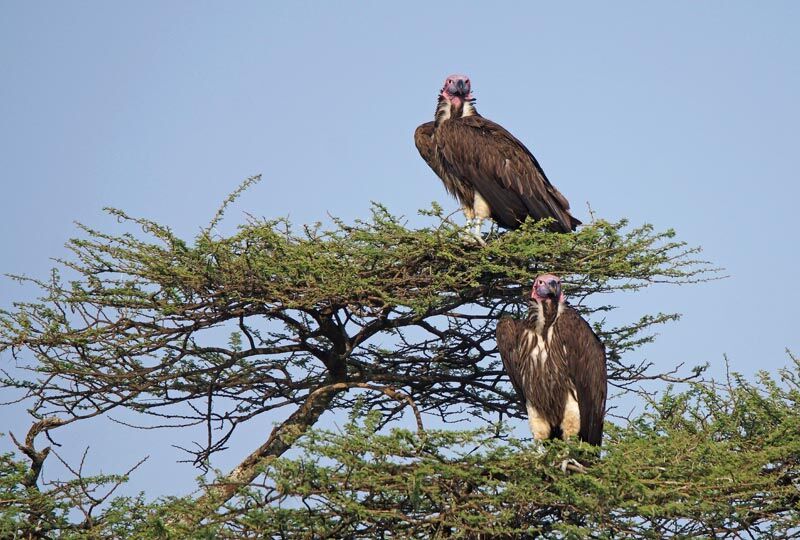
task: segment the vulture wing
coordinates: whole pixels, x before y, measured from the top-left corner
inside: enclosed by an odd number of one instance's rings
[[[567,366],[568,375],[575,387],[580,414],[580,423],[579,438],[594,445],[600,445],[602,437],[607,391],[607,378],[605,348],[586,320],[585,321],[573,307],[565,306],[554,324],[554,336],[558,339],[552,350],[558,353],[565,353],[565,362]]]
[[[436,167],[434,158],[435,146],[433,140],[434,129],[436,124],[432,121],[420,125],[415,131],[414,138],[415,144],[420,154],[426,162],[434,171],[441,178],[442,174]]]
[[[519,345],[522,335],[523,326],[521,322],[511,318],[505,317],[498,322],[496,329],[496,341],[504,367],[509,376],[524,409],[526,399],[524,392],[522,369],[523,364],[520,360],[520,354]]]
[[[536,219],[555,218],[552,229],[559,232],[570,232],[581,222],[569,214],[569,202],[549,181],[537,161],[522,143],[501,126],[480,116],[470,116],[443,122],[437,129],[434,141],[452,174],[473,185],[490,206],[493,219],[506,228],[516,228],[528,215]]]

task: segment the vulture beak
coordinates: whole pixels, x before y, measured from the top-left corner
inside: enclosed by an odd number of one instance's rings
[[[544,298],[557,298],[558,295],[555,287],[550,286],[549,284],[544,283],[536,287],[537,296]]]
[[[562,301],[562,293],[560,281],[553,276],[544,276],[544,279],[538,278],[534,284],[531,297],[536,301],[541,301],[549,298],[558,302]]]
[[[456,92],[457,94],[462,96],[466,96],[469,91],[469,90],[466,83],[463,79],[458,79],[455,84],[456,88]]]
[[[555,280],[551,280],[547,283],[548,295],[556,299],[560,296],[561,292],[561,288],[559,282]]]

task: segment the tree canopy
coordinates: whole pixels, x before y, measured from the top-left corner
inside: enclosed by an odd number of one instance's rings
[[[786,535],[798,525],[797,472],[798,442],[796,369],[782,373],[782,386],[765,376],[756,386],[733,376],[722,385],[700,380],[703,368],[661,370],[637,357],[634,350],[653,339],[653,326],[678,318],[670,313],[637,314],[618,327],[605,324],[611,296],[661,283],[685,284],[713,278],[715,269],[698,258],[699,250],[675,239],[674,232],[596,219],[573,234],[551,233],[541,222],[490,237],[484,246],[474,242],[436,206],[425,212],[428,225],[414,230],[379,204],[366,220],[296,227],[284,219],[251,219],[228,237],[214,233],[225,207],[193,240],[179,239],[167,226],[110,209],[125,230],[115,233],[85,228],[68,245],[71,253],[47,279],[17,276],[41,289],[40,300],[16,303],[0,313],[0,353],[15,364],[4,371],[3,388],[26,402],[33,420],[27,436],[14,437],[18,451],[2,457],[2,534],[23,537],[353,537],[570,537],[736,535],[744,532]],[[494,331],[499,316],[523,314],[531,279],[543,270],[561,275],[569,300],[591,320],[607,348],[610,383],[620,392],[635,391],[644,380],[688,384],[687,389],[663,392],[641,416],[607,426],[608,437],[601,453],[572,441],[533,446],[508,436],[505,421],[523,417],[495,350]],[[71,464],[75,479],[43,486],[39,476],[50,449],[42,442],[75,424],[122,408],[140,416],[143,425],[177,434],[186,426],[205,426],[206,437],[185,450],[201,471],[212,467],[214,455],[235,443],[239,426],[280,418],[265,441],[237,466],[205,486],[201,497],[149,498],[116,496],[112,490],[126,475],[85,478],[80,465]],[[325,412],[351,418],[342,433],[313,427]],[[553,464],[567,454],[590,464],[582,472],[563,471]],[[467,419],[471,429],[428,429],[425,424],[435,419],[438,426]],[[404,413],[416,421],[414,431],[399,422]]]

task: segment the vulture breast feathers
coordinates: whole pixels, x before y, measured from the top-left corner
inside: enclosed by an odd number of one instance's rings
[[[476,203],[474,194],[478,194],[488,206],[490,215],[500,226],[511,229],[517,228],[528,217],[538,220],[553,218],[551,229],[558,232],[571,232],[581,223],[569,213],[569,202],[550,182],[536,159],[525,146],[503,127],[479,115],[474,106],[470,91],[469,80],[461,76],[449,76],[440,94],[437,109],[436,120],[419,126],[415,133],[415,143],[422,157],[442,180],[449,192],[457,197],[468,213]],[[477,208],[473,213],[480,216]]]
[[[537,278],[532,295],[532,306],[528,317],[522,321],[504,317],[498,324],[496,339],[502,361],[520,401],[526,408],[532,433],[538,439],[577,435],[582,440],[594,445],[601,445],[607,390],[607,376],[604,346],[590,326],[575,309],[566,304],[560,291],[560,281],[554,276],[546,275]]]

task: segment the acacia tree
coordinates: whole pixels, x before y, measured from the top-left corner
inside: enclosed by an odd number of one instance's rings
[[[532,475],[557,489],[543,457],[498,437],[503,419],[523,416],[497,356],[493,337],[496,321],[504,314],[520,315],[532,277],[545,270],[561,275],[572,303],[592,320],[607,349],[610,383],[624,393],[645,380],[686,381],[697,378],[702,370],[657,372],[631,352],[652,339],[652,326],[677,318],[677,314],[645,314],[617,327],[607,327],[602,317],[611,308],[603,297],[660,283],[688,283],[713,277],[713,269],[695,258],[698,250],[673,239],[674,233],[596,220],[573,234],[550,233],[540,224],[527,223],[519,230],[492,236],[485,246],[473,243],[436,207],[427,212],[429,226],[411,230],[382,206],[374,206],[370,220],[294,229],[287,220],[251,220],[227,238],[212,233],[225,208],[254,178],[232,195],[209,226],[189,243],[162,225],[109,209],[129,230],[114,234],[85,227],[68,245],[72,253],[47,280],[19,277],[40,287],[43,296],[37,302],[20,302],[0,314],[0,350],[18,366],[1,381],[27,401],[34,422],[26,438],[13,439],[28,462],[6,455],[4,531],[30,537],[75,534],[149,535],[282,536],[410,536],[565,533],[552,523],[584,528],[583,503],[560,504],[555,498],[529,500],[526,511],[501,502],[533,478],[508,473],[533,459]],[[43,432],[53,438],[68,426],[122,408],[139,414],[151,427],[205,425],[206,436],[188,451],[197,467],[204,468],[235,439],[239,425],[281,417],[265,441],[234,469],[207,486],[201,498],[155,501],[104,498],[85,487],[119,483],[124,477],[85,478],[75,465],[76,480],[45,489],[38,477],[49,450],[36,441]],[[612,434],[608,458],[574,481],[604,486],[603,467],[611,467],[614,444],[664,429],[643,420]],[[367,415],[367,423],[353,421],[347,440],[311,429],[325,411]],[[496,434],[490,445],[485,432],[438,432],[423,429],[426,415],[448,422],[469,418]],[[455,489],[469,500],[466,510],[422,492],[434,485],[439,495]],[[451,478],[430,470],[431,460],[471,470],[472,477]],[[409,408],[417,418],[418,434],[388,430]],[[415,478],[404,496],[388,478],[401,472]],[[485,469],[458,449],[470,445],[492,468]],[[554,445],[547,452],[592,453],[579,445]],[[329,470],[315,464],[314,456],[346,461]],[[304,450],[307,456],[297,461],[281,457],[293,445]],[[647,526],[647,515],[636,510],[621,516]],[[85,517],[76,523],[68,517],[78,507]],[[302,513],[286,509],[285,504],[304,504]],[[393,517],[375,520],[368,511]]]

